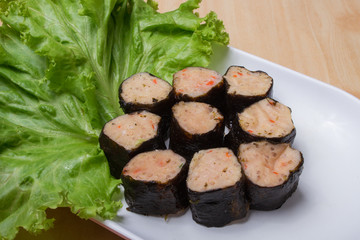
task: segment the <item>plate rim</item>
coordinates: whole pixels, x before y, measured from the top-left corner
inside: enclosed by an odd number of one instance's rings
[[[292,74],[295,74],[303,78],[307,79],[307,81],[314,82],[319,85],[333,90],[345,95],[352,100],[357,101],[360,105],[360,98],[359,98],[352,94],[339,87],[332,85],[329,83],[320,80],[309,76],[279,64],[266,59],[260,57],[229,45],[223,48],[228,48],[232,50],[232,51],[239,52],[240,54],[248,56],[248,57],[256,59],[258,61],[266,62],[268,64],[281,69]]]

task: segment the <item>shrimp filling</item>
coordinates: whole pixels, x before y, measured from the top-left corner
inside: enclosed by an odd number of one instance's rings
[[[151,75],[148,73],[138,73],[127,79],[122,85],[122,90],[121,97],[127,102],[145,104],[151,104],[166,99],[172,89],[171,85],[165,81],[161,79]]]
[[[301,155],[299,151],[290,147],[290,145],[285,143],[281,144],[272,144],[265,141],[255,142],[245,144],[241,144],[239,148],[239,159],[245,174],[247,178],[253,182],[253,183],[263,187],[274,187],[283,184],[288,178],[292,171],[294,171],[301,162]]]
[[[229,87],[227,91],[228,94],[234,94],[248,96],[252,96],[265,95],[270,89],[272,85],[273,80],[269,75],[264,72],[260,71],[250,71],[243,67],[237,66],[231,66],[224,77],[228,83]]]
[[[212,149],[202,150],[196,153],[193,157],[190,163],[188,176],[187,181],[187,187],[191,190],[200,192],[229,187],[235,185],[240,179],[242,175],[241,172],[241,166],[233,152],[227,148],[214,148]]]
[[[191,134],[201,134],[206,133],[214,129],[219,122],[223,120],[223,117],[218,110],[210,105],[205,103],[195,102],[180,102],[172,107],[173,114],[175,118],[181,127],[186,131]]]
[[[162,183],[166,183],[170,180],[176,177],[184,166],[186,162],[184,158],[170,150],[156,150],[154,151],[140,153],[130,160],[123,170],[123,174],[130,176],[135,180],[150,181],[154,181]]]
[[[120,116],[108,122],[104,127],[104,134],[108,136],[112,140],[129,151],[136,148],[146,141],[153,138],[157,135],[158,125],[161,119],[160,116],[154,114],[146,111],[140,111],[142,112],[137,112]]]
[[[221,75],[215,71],[209,69],[197,67],[188,67],[174,74],[173,85],[176,93],[180,93],[184,95],[187,95],[191,97],[197,97],[205,94],[209,91],[215,86],[223,80]]]
[[[294,125],[292,121],[291,114],[291,110],[286,106],[269,98],[267,98],[253,104],[247,108],[241,113],[238,114],[239,123],[241,128],[246,131],[253,135],[270,138],[275,137],[282,137],[288,135],[294,129]]]

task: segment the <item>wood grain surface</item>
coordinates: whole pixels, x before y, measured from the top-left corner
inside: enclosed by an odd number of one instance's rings
[[[342,89],[360,99],[360,0],[354,0],[225,0],[203,0],[198,11],[202,17],[210,11],[215,11],[224,22],[226,29],[230,35],[230,45],[247,52],[335,86]],[[122,238],[101,227],[89,220],[83,220],[74,215],[67,209],[60,208],[56,210],[48,210],[49,216],[55,218],[54,228],[37,236],[33,236],[22,230],[15,239],[80,239],[92,240],[97,239],[118,240]],[[163,12],[175,9],[183,0],[159,0],[159,10]]]
[[[210,11],[215,11],[223,22],[230,35],[230,45],[244,51],[279,64],[301,73],[338,87],[360,98],[360,0],[354,0],[234,0],[204,0],[199,11],[201,17]],[[179,2],[185,1],[159,1],[160,12],[170,9],[175,9]]]

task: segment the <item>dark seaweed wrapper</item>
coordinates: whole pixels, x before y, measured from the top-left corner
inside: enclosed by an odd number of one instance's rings
[[[301,161],[297,167],[291,172],[287,180],[283,184],[273,187],[263,187],[258,185],[254,183],[248,179],[246,179],[246,193],[250,203],[250,209],[258,210],[262,210],[266,211],[273,210],[280,208],[286,201],[295,191],[297,188],[300,176],[302,172],[304,160],[303,161],[303,156],[301,153]]]
[[[125,191],[124,190],[125,199],[129,207],[127,208],[129,211],[145,215],[160,215],[175,214],[187,208],[189,204],[186,189],[186,180],[188,167],[185,163],[181,170],[177,175],[177,176],[165,183],[160,183],[153,181],[144,181],[136,180],[129,176],[122,174],[121,178]]]
[[[191,134],[181,127],[175,117],[173,116],[171,120],[170,129],[170,139],[169,148],[175,152],[182,156],[183,156],[189,163],[194,153],[200,150],[205,149],[219,147],[223,146],[223,139],[224,127],[225,127],[223,119],[219,121],[214,129],[206,133],[202,134]]]
[[[255,135],[255,133],[251,133],[241,128],[239,121],[238,114],[236,114],[233,119],[231,128],[229,132],[225,137],[225,145],[234,151],[234,152],[237,156],[239,145],[242,143],[246,143],[265,140],[274,143],[289,143],[291,146],[296,136],[296,128],[294,127],[292,131],[285,135],[280,137],[264,137]]]
[[[171,108],[173,105],[175,100],[174,97],[175,96],[173,88],[165,98],[161,100],[155,99],[154,98],[152,103],[146,104],[130,102],[126,102],[121,96],[122,92],[122,86],[127,79],[122,82],[122,83],[119,88],[119,102],[125,113],[129,113],[144,110],[148,111],[163,117],[166,116],[170,117],[171,113]],[[149,73],[147,73],[151,76],[155,77],[159,79],[159,78]],[[161,81],[163,81],[170,85],[169,83],[163,80]]]
[[[164,119],[161,117],[156,135],[152,138],[146,141],[142,142],[139,146],[134,149],[130,150],[125,149],[124,147],[119,145],[105,134],[104,133],[104,127],[101,132],[99,138],[100,148],[103,150],[108,162],[110,170],[111,175],[119,180],[123,167],[129,162],[131,158],[140,153],[156,149],[167,149],[164,141],[164,137],[167,131],[167,127]]]
[[[244,185],[244,177],[242,177],[240,181],[239,181],[234,185],[226,188],[213,190],[204,192],[198,192],[188,189],[188,193],[193,220],[198,223],[205,226],[210,227],[221,227],[235,220],[243,218],[246,216],[249,208],[248,203],[245,196]]]

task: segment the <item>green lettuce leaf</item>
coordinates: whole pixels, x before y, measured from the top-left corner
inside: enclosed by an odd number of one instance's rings
[[[122,81],[136,72],[147,71],[171,82],[173,73],[187,66],[208,66],[212,52],[212,43],[228,44],[228,36],[221,21],[217,19],[216,14],[212,12],[202,19],[192,12],[199,7],[200,0],[190,0],[181,5],[177,10],[161,14],[156,11],[157,3],[153,1],[133,0],[0,0],[0,18],[3,23],[0,30],[0,238],[14,238],[20,227],[35,233],[53,226],[53,219],[47,219],[45,211],[47,208],[70,207],[73,212],[83,218],[90,218],[97,215],[103,218],[113,218],[122,204],[118,196],[120,180],[114,179],[110,174],[106,159],[98,144],[98,136],[104,123],[123,113],[118,103],[118,88]]]

